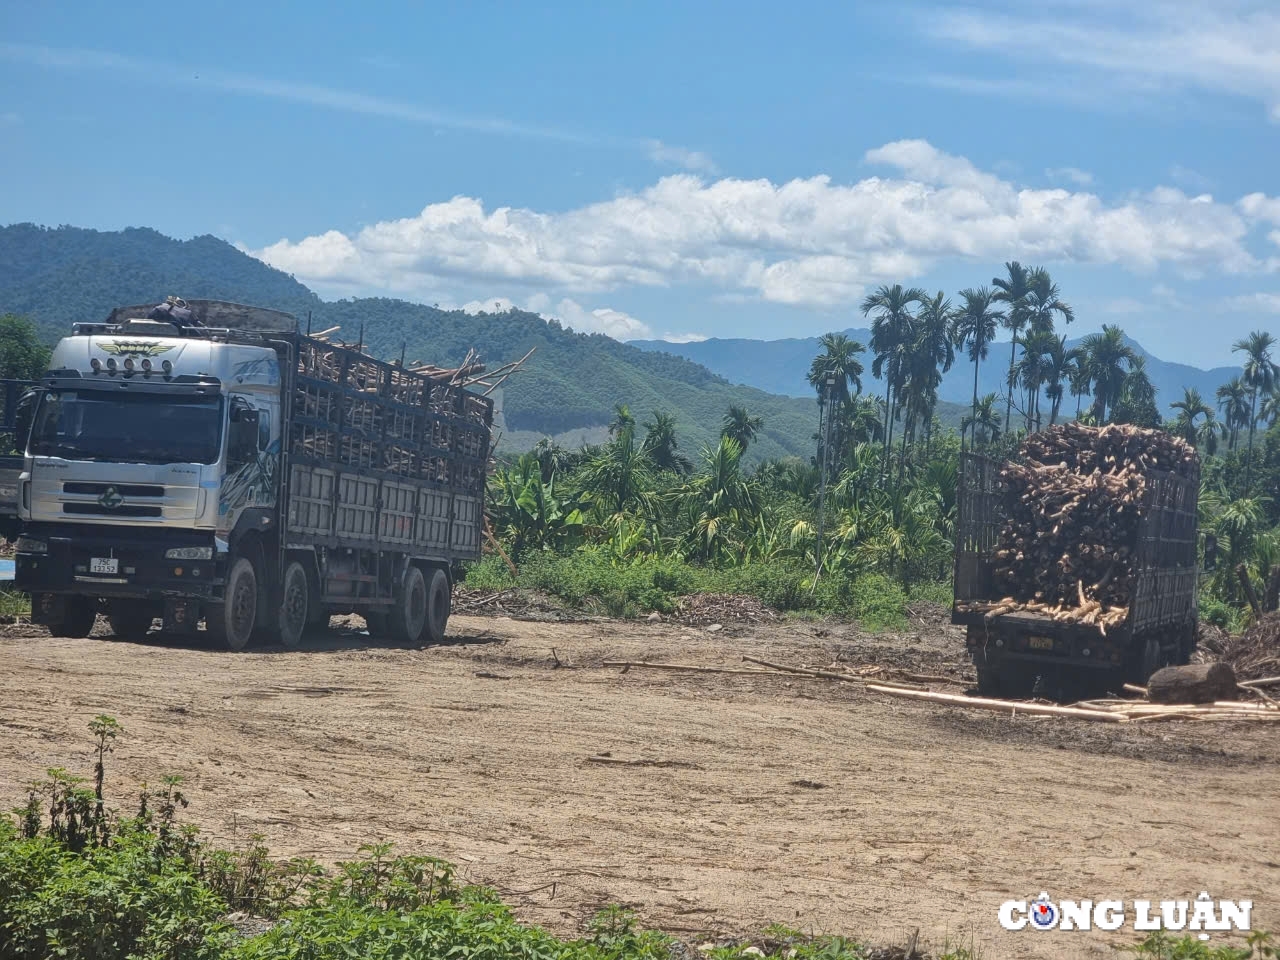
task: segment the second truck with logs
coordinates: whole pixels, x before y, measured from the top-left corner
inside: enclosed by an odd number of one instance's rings
[[[1120,425],[1091,427],[1071,422],[1029,436],[1010,459],[999,460],[975,451],[962,454],[958,509],[952,622],[967,626],[967,649],[977,669],[979,693],[1019,698],[1034,691],[1050,694],[1141,684],[1160,666],[1187,663],[1197,639],[1199,461],[1193,447],[1167,433]]]
[[[276,311],[214,301],[182,303],[182,320],[166,322],[163,304],[118,309],[105,323],[80,323],[54,349],[49,371],[39,384],[17,494],[22,533],[17,543],[16,586],[32,595],[33,618],[59,636],[86,637],[101,612],[119,637],[138,637],[160,617],[166,631],[193,631],[203,619],[209,633],[234,650],[256,637],[295,646],[308,626],[349,611],[363,615],[371,630],[407,643],[442,640],[450,606],[452,570],[480,553],[493,402],[441,377],[417,373],[299,331],[294,317]]]

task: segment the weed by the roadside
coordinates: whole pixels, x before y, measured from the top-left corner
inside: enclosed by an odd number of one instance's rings
[[[1271,934],[1264,931],[1253,931],[1247,938],[1245,947],[1233,947],[1226,945],[1212,945],[1189,936],[1176,937],[1165,931],[1157,931],[1150,934],[1140,943],[1128,950],[1143,960],[1273,960],[1280,957],[1280,944],[1276,944]]]
[[[8,587],[2,587],[0,591],[0,617],[10,618],[30,615],[30,599],[28,595]]]

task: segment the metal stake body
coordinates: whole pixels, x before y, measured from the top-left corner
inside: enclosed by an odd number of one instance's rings
[[[820,471],[820,480],[817,525],[817,544],[815,552],[815,586],[821,570],[825,514],[825,492],[827,477],[827,460],[830,443],[830,433],[831,421],[835,414],[833,398],[835,379],[834,375],[828,375],[823,386],[823,396],[819,397],[820,411],[820,428],[822,448]],[[822,419],[825,411],[825,420]]]

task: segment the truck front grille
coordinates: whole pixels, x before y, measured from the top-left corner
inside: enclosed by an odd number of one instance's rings
[[[114,488],[119,495],[126,497],[152,497],[157,498],[165,496],[165,489],[162,485],[142,484],[118,484],[98,482],[68,481],[63,483],[63,492],[69,494],[99,496],[105,493],[109,488]]]
[[[162,508],[158,505],[143,505],[123,504],[113,507],[108,507],[96,502],[63,503],[63,514],[117,517],[150,518],[158,518],[162,516]]]

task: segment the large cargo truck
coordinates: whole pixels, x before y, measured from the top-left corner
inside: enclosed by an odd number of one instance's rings
[[[32,595],[33,618],[59,636],[84,637],[103,613],[119,637],[141,636],[161,617],[165,631],[194,631],[200,622],[225,646],[240,650],[254,637],[296,646],[307,628],[341,612],[363,614],[371,631],[408,643],[443,639],[456,565],[480,555],[485,478],[490,450],[492,402],[460,387],[298,331],[296,318],[276,311],[215,301],[190,301],[192,324],[157,321],[154,304],[116,309],[105,323],[76,324],[53,352],[49,371],[40,382],[17,493],[22,530],[16,554],[16,585]]]
[[[1150,674],[1163,665],[1187,663],[1197,641],[1198,589],[1197,535],[1198,467],[1187,476],[1165,471],[1148,471],[1138,519],[1129,542],[1112,544],[1115,551],[1133,559],[1132,589],[1124,619],[1110,626],[1058,618],[1026,608],[994,614],[1005,590],[996,585],[997,547],[1017,494],[1002,478],[1004,461],[973,451],[962,453],[959,489],[952,622],[966,627],[967,650],[977,670],[979,692],[986,695],[1021,697],[1031,692],[1036,678],[1054,678],[1045,692],[1119,688],[1125,681],[1144,685]]]

